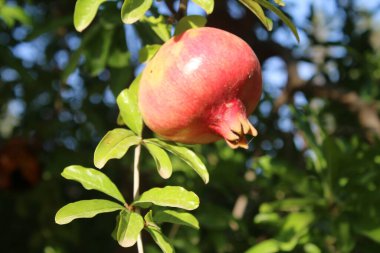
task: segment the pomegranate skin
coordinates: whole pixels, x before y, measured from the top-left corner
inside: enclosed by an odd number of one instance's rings
[[[164,138],[173,141],[191,144],[200,144],[213,142],[223,138],[233,148],[242,147],[247,148],[246,134],[257,136],[257,132],[246,117],[253,112],[261,96],[262,82],[260,64],[255,54],[248,44],[238,37],[230,33],[216,28],[205,27],[188,30],[180,35],[174,37],[165,43],[147,65],[142,74],[139,90],[139,105],[144,121],[149,128]]]

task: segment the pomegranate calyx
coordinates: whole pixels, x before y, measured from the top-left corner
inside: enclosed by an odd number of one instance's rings
[[[242,103],[239,99],[233,99],[235,100],[223,104],[217,108],[213,117],[210,118],[210,128],[215,132],[224,138],[226,142],[231,148],[235,149],[240,147],[243,148],[248,149],[248,143],[245,135],[257,136],[258,133],[254,126],[250,123],[246,116],[245,108]]]

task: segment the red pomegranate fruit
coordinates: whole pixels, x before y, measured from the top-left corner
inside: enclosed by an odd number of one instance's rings
[[[254,52],[245,41],[230,33],[216,28],[204,27],[189,30],[172,38],[163,45],[156,54],[148,63],[142,74],[139,90],[139,105],[144,121],[149,128],[165,139],[188,144],[200,144],[214,142],[223,137],[228,145],[233,148],[242,147],[247,149],[246,133],[256,137],[257,131],[248,120],[246,116],[253,112],[261,96],[262,82],[260,64]]]

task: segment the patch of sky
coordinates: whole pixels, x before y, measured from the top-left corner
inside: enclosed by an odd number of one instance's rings
[[[16,81],[19,77],[19,75],[17,71],[11,68],[0,68],[0,74],[1,80],[3,80],[5,82],[11,82]]]
[[[23,100],[19,99],[13,99],[8,102],[8,113],[16,117],[20,117],[25,110],[26,106],[25,102]]]
[[[74,51],[79,48],[81,44],[81,40],[76,34],[72,33],[69,33],[64,37],[65,41],[70,49],[70,50]]]
[[[275,56],[270,58],[266,60],[263,66],[263,74],[264,90],[268,93],[274,98],[278,97],[281,93],[283,88],[284,88],[287,81],[288,75],[286,69],[286,65],[284,61],[279,57]]]
[[[305,96],[304,93],[297,91],[294,95],[294,103],[296,107],[302,107],[308,104],[308,101]]]
[[[268,117],[271,112],[272,108],[272,103],[270,101],[266,100],[262,102],[261,101],[259,108],[259,109],[261,113],[264,117]]]
[[[299,61],[297,64],[297,71],[301,79],[302,78],[304,80],[308,80],[312,78],[316,73],[317,72],[317,68],[315,65],[315,64],[305,61]]]
[[[241,4],[237,2],[239,1],[233,0],[228,0],[227,3],[227,10],[230,16],[234,19],[241,19],[246,13],[246,8]]]
[[[34,65],[35,64],[44,65],[45,63],[45,55],[44,53],[50,39],[48,35],[43,35],[30,42],[22,42],[13,47],[12,50],[14,56],[22,60],[25,67],[30,67]]]
[[[54,60],[55,60],[57,64],[59,69],[63,70],[66,66],[69,60],[69,55],[67,51],[62,49],[62,50],[57,51],[54,55]]]
[[[14,27],[16,28],[12,31],[12,35],[15,40],[20,41],[25,39],[29,32],[29,28],[28,30],[27,28],[23,26],[18,26],[20,27]]]
[[[115,105],[116,101],[115,96],[114,96],[112,91],[111,91],[110,87],[107,87],[104,92],[103,99],[104,104],[110,107],[113,107]]]
[[[284,132],[289,132],[293,131],[294,127],[293,123],[291,119],[291,112],[288,106],[287,105],[283,105],[278,109],[279,118],[277,122],[277,125],[280,130]]]

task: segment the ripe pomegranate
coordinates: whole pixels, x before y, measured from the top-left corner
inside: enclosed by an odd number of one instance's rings
[[[228,145],[233,148],[241,147],[248,148],[245,133],[256,137],[257,131],[247,119],[247,115],[251,114],[255,108],[261,95],[262,83],[260,64],[255,54],[248,44],[235,35],[219,29],[207,27],[188,30],[165,43],[147,65],[142,74],[139,91],[139,107],[146,125],[152,130],[164,138],[181,143],[196,144],[211,143],[223,137]]]

